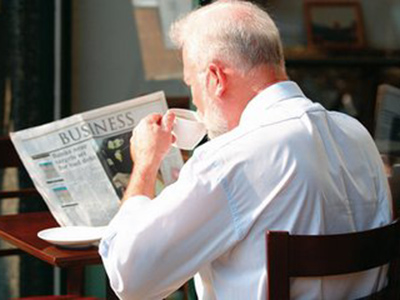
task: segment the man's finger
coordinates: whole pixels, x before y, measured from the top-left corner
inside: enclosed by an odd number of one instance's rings
[[[146,117],[146,122],[150,124],[152,123],[156,123],[160,125],[161,125],[162,117],[162,115],[157,113],[158,114],[154,113],[156,114],[151,114]]]
[[[163,116],[162,121],[162,123],[165,130],[169,132],[172,131],[173,125],[174,127],[175,114],[173,112],[169,111]]]
[[[176,137],[172,132],[171,137],[171,143],[175,143],[177,138]]]

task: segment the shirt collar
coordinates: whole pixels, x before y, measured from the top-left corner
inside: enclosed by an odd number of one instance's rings
[[[272,85],[263,90],[248,103],[242,115],[240,120],[240,124],[243,124],[254,119],[258,112],[264,111],[278,102],[286,99],[300,97],[306,97],[299,87],[294,81],[283,81]]]

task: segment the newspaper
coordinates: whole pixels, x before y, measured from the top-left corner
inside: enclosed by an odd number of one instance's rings
[[[387,84],[383,84],[378,87],[377,98],[376,117],[375,134],[374,134],[377,145],[381,153],[392,154],[400,154],[400,89]]]
[[[164,92],[159,92],[86,112],[40,126],[12,133],[10,135],[16,149],[35,186],[44,199],[56,221],[62,226],[106,226],[116,213],[119,206],[119,201],[127,184],[132,167],[129,147],[132,130],[144,116],[154,112],[161,113],[166,113],[167,107]],[[181,153],[177,148],[172,147],[169,153],[162,163],[157,181],[158,190],[176,180],[180,169],[183,164]]]

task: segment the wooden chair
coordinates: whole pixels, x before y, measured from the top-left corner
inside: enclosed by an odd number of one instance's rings
[[[0,170],[3,171],[10,168],[14,168],[18,169],[23,167],[22,163],[9,137],[7,136],[0,136]],[[0,189],[0,205],[2,200],[8,199],[12,199],[17,200],[22,198],[31,197],[40,197],[40,195],[35,188],[26,188],[10,190],[5,188],[4,190],[2,186]],[[22,254],[22,251],[17,249],[0,249],[0,257],[18,254]],[[3,176],[5,175],[3,172]]]
[[[266,236],[267,252],[268,300],[283,300],[290,299],[290,277],[314,277],[345,274],[367,270],[390,263],[388,275],[388,284],[386,288],[370,296],[370,299],[400,299],[399,259],[400,255],[400,222],[397,220],[391,224],[380,228],[361,232],[333,235],[318,236],[304,235],[292,235],[287,232],[277,231],[267,231]]]
[[[7,136],[0,136],[0,170],[4,170],[8,168],[23,168],[22,163],[9,137]],[[23,188],[25,189],[10,190],[6,190],[0,189],[0,200],[10,198],[17,198],[26,197],[41,196],[35,188]]]
[[[23,168],[23,165],[9,137],[7,136],[0,136],[0,170],[5,170],[9,168]],[[40,197],[40,195],[35,188],[21,188],[13,190],[4,189],[1,186],[0,193],[0,201],[6,199],[20,199],[28,197]],[[93,297],[85,297],[72,295],[56,296],[51,296],[39,296],[19,298],[17,299],[32,300],[38,299],[49,300],[70,300],[74,299],[91,300],[97,299]],[[0,249],[0,257],[15,255],[19,255],[25,253],[21,250],[16,248],[9,248],[5,249]]]

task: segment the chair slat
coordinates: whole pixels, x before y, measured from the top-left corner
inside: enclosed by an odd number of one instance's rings
[[[1,249],[0,252],[0,257],[7,256],[15,255],[19,255],[25,252],[21,251],[23,250],[17,249]]]
[[[271,294],[269,295],[276,299],[287,299],[290,297],[289,290],[290,286],[289,277],[289,251],[288,253],[289,245],[289,234],[286,232],[275,232],[272,234],[268,234],[268,244],[267,248],[268,254],[267,265],[268,269],[272,271],[274,276],[268,278]],[[271,287],[280,287],[276,288],[271,289]],[[283,254],[282,251],[286,251]]]
[[[371,230],[362,232],[355,234],[353,233],[340,235],[322,236],[291,236],[289,249],[296,249],[296,251],[290,251],[289,258],[291,265],[291,272],[292,276],[317,276],[334,275],[357,272],[370,269],[375,266],[383,265],[389,262],[398,249],[400,238],[396,239],[388,239],[389,236],[393,236],[394,232],[400,232],[400,223],[396,222],[379,230]],[[338,261],[343,263],[337,263]]]
[[[2,169],[12,167],[18,167],[22,166],[22,163],[9,137],[7,136],[1,136],[0,139],[0,169]]]
[[[25,189],[9,191],[0,191],[0,199],[13,198],[27,197],[31,197],[40,196],[39,192],[34,188],[25,188]]]

